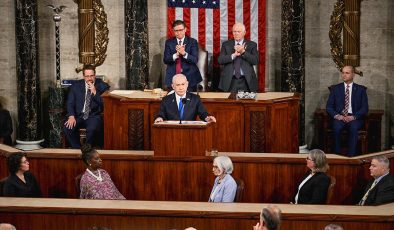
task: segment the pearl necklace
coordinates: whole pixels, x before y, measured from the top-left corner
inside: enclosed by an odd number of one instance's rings
[[[98,176],[97,176],[91,171],[87,168],[86,171],[95,178],[99,181],[101,182],[103,180],[101,174],[99,170],[97,170],[98,172]]]

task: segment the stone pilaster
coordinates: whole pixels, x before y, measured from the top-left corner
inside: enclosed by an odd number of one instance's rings
[[[37,3],[37,0],[15,0],[15,22],[16,44],[16,69],[18,92],[18,126],[17,139],[23,141],[36,141],[41,139],[41,101],[39,69],[39,52]]]
[[[143,89],[147,84],[149,76],[149,58],[148,35],[148,23],[147,0],[125,0],[125,45],[126,53],[125,51],[126,67],[126,89]]]
[[[300,121],[299,142],[302,146],[305,142],[305,81],[304,83],[305,75],[305,4],[304,0],[282,0],[282,15],[281,38],[281,56],[282,61],[281,68],[281,91],[300,92],[302,95],[300,106]]]

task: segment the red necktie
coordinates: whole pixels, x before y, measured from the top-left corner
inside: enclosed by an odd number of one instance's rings
[[[345,98],[345,105],[343,110],[342,113],[345,116],[347,116],[349,107],[349,100],[350,94],[349,89],[350,85],[346,85]]]
[[[182,73],[181,58],[181,56],[179,56],[176,60],[176,74],[178,74]],[[178,44],[181,45],[182,41],[180,39]]]

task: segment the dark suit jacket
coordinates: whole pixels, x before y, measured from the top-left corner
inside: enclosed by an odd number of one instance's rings
[[[394,176],[390,174],[388,174],[381,179],[369,193],[369,194],[364,204],[365,205],[378,205],[387,203],[394,202]],[[364,193],[363,192],[363,196],[366,192],[371,186],[374,180],[371,180],[368,184]]]
[[[19,177],[14,174],[10,175],[6,181],[5,182],[3,189],[3,195],[9,197],[41,197],[41,191],[39,186],[34,176],[29,172],[25,172],[24,175],[26,183],[23,182]]]
[[[352,113],[355,119],[363,119],[368,112],[368,100],[366,92],[366,88],[353,82],[351,99]],[[345,106],[345,88],[344,83],[331,86],[329,98],[327,102],[326,109],[327,112],[333,119],[336,114],[341,114]]]
[[[325,204],[327,199],[327,194],[330,183],[330,179],[325,173],[321,172],[317,172],[302,186],[299,192],[298,199],[298,204]],[[310,174],[309,170],[300,181],[300,183]],[[298,191],[298,187],[297,185],[296,191]]]
[[[191,37],[185,36],[183,43],[185,46],[185,50],[188,54],[186,59],[182,57],[181,62],[182,69],[182,73],[186,76],[189,83],[190,88],[195,86],[202,81],[202,77],[200,72],[197,66],[198,60],[198,54],[199,54],[197,41]],[[172,78],[176,73],[176,63],[173,59],[173,56],[176,52],[177,39],[175,38],[168,39],[165,43],[165,47],[163,61],[167,66],[165,84],[170,87],[172,83]]]
[[[76,117],[82,117],[83,115],[82,111],[84,106],[85,100],[85,82],[83,79],[76,82],[71,86],[68,94],[67,105],[67,117],[72,115]],[[96,79],[94,84],[97,92],[95,96],[92,97],[91,102],[91,109],[89,115],[90,116],[100,115],[103,111],[103,101],[100,95],[109,89],[109,85],[105,83],[100,79]]]
[[[258,84],[256,74],[254,70],[253,65],[258,65],[258,59],[259,55],[257,49],[257,45],[254,41],[244,40],[244,44],[246,44],[246,49],[244,53],[241,57],[241,68],[248,84],[250,90],[256,92],[258,89]],[[235,40],[230,40],[223,43],[221,49],[220,56],[219,54],[218,60],[219,64],[223,65],[223,69],[221,71],[221,76],[219,84],[219,89],[225,91],[229,91],[229,90],[234,72],[233,59],[232,61],[231,55],[235,52],[234,48],[235,44]]]
[[[0,138],[2,138],[4,143],[4,144],[12,146],[12,141],[11,137],[12,131],[13,133],[12,120],[9,111],[4,109],[0,109]]]
[[[186,95],[187,102],[184,106],[183,120],[196,120],[197,114],[203,122],[208,115],[208,114],[205,108],[200,99],[197,95],[187,92]],[[159,112],[156,118],[159,117],[163,118],[163,120],[180,120],[179,116],[178,107],[176,100],[175,93],[173,93],[163,98],[161,103]]]

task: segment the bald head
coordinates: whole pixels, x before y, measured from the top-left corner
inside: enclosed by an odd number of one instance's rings
[[[12,225],[7,223],[0,223],[0,230],[16,230],[15,226]]]

